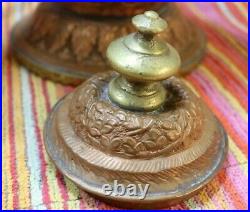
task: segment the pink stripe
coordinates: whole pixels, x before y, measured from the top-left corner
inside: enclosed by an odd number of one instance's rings
[[[247,142],[248,138],[247,136],[248,132],[247,128],[247,124],[239,115],[230,105],[227,101],[214,87],[209,80],[207,80],[205,76],[198,72],[192,72],[194,73],[190,76],[200,83],[209,97],[210,99],[228,121],[229,124],[230,122],[231,127],[235,129],[235,130],[244,141]],[[237,123],[239,124],[234,124]]]
[[[221,84],[224,88],[224,90],[228,90],[232,95],[236,97],[239,102],[246,111],[248,110],[248,93],[247,86],[244,86],[241,80],[239,80],[237,76],[230,72],[230,66],[217,59],[214,55],[209,52],[207,54],[208,56],[204,59],[203,63],[215,77],[219,80]]]
[[[67,190],[65,181],[63,176],[57,169],[56,172],[56,176],[57,184],[58,184],[62,199],[63,199],[63,209],[68,209],[67,201],[69,200],[68,192]],[[45,80],[42,80],[42,91],[44,96],[46,108],[47,114],[48,114],[51,108],[51,104],[50,104],[48,92],[45,82]]]
[[[211,23],[210,24],[220,29],[222,25],[226,31],[228,31],[238,38],[237,39],[243,44],[247,44],[247,38],[246,33],[243,33],[240,31],[230,22],[225,17],[217,7],[218,6],[213,4],[215,3],[194,2],[196,3],[179,3],[179,6],[184,13],[190,17],[190,16],[194,16],[198,18],[198,19],[202,19],[205,20],[207,24]],[[190,10],[191,4],[200,13],[194,13],[196,12],[191,9]],[[203,17],[199,16],[201,12],[205,16]]]
[[[37,137],[37,143],[39,151],[39,155],[41,163],[41,171],[42,185],[43,201],[47,208],[50,209],[50,205],[51,201],[50,199],[49,190],[48,181],[46,173],[46,164],[45,157],[43,153],[43,146],[41,132],[38,125],[38,115],[35,102],[35,98],[34,83],[32,80],[31,75],[29,75],[29,81],[31,90],[32,104],[32,112],[34,115],[35,128],[35,132]]]
[[[223,165],[223,168],[227,168],[233,166],[235,166],[241,163],[245,162],[247,161],[238,161],[236,157],[235,156],[232,151],[229,151],[225,162]],[[244,174],[243,172],[240,168],[242,175],[244,175]]]
[[[9,148],[10,154],[10,169],[12,181],[12,191],[11,191],[13,195],[13,209],[18,209],[19,203],[19,196],[18,198],[19,188],[18,180],[17,167],[16,149],[15,140],[15,132],[13,116],[14,116],[13,105],[13,97],[12,82],[13,84],[11,72],[12,58],[11,51],[7,58],[7,68],[6,72],[7,78],[8,106],[8,120],[9,124],[8,128],[9,134],[9,144],[10,150]],[[8,50],[10,46],[10,29],[9,24],[11,15],[6,23],[6,32],[8,40]],[[8,4],[7,10],[9,14],[10,12],[10,5]]]
[[[202,13],[206,16],[209,21],[217,25],[218,26],[223,26],[223,28],[230,32],[232,32],[235,36],[239,37],[243,40],[246,40],[246,33],[240,30],[233,24],[231,22],[225,15],[223,11],[221,10],[217,4],[213,3],[206,4],[202,3],[195,3],[194,6],[196,6],[198,10],[202,11]]]
[[[222,26],[228,31],[233,33],[231,34],[234,34],[237,38],[237,39],[241,40],[242,43],[246,43],[247,39],[247,37],[248,37],[246,32],[238,27],[233,23],[231,22],[229,18],[227,18],[225,12],[218,6],[220,5],[215,4],[214,8],[218,13],[219,15],[219,12],[226,21],[227,19],[227,23],[229,23],[224,25],[226,26]]]
[[[62,199],[63,199],[62,204],[63,202],[63,209],[66,210],[68,209],[68,205],[67,203],[69,199],[69,198],[66,187],[65,181],[63,176],[57,169],[56,172],[56,177],[57,183],[59,187]]]
[[[234,195],[239,195],[242,200],[243,198],[243,202],[247,205],[248,201],[248,181],[247,177],[243,174],[241,169],[238,164],[238,166],[233,166],[226,169],[226,181],[228,177],[232,183],[233,181],[234,186],[237,191],[237,194]]]
[[[235,207],[231,198],[227,191],[225,190],[224,186],[220,185],[220,182],[216,180],[218,182],[216,182],[219,187],[218,189],[220,190],[222,194],[222,198],[218,200],[218,204],[220,205],[220,201],[222,201],[226,203],[224,204],[228,206],[227,209],[236,209],[236,207]]]
[[[87,209],[85,202],[83,199],[84,198],[80,199],[79,204],[79,208],[82,209]]]
[[[246,76],[248,75],[247,64],[247,58],[243,56],[243,55],[239,50],[235,48],[235,44],[231,44],[227,39],[228,38],[223,37],[220,31],[216,31],[212,28],[210,26],[206,26],[207,29],[206,30],[208,38],[210,41],[217,49],[218,50],[225,54],[228,58],[232,62],[237,66],[242,73]],[[240,45],[240,43],[236,44],[239,45]]]
[[[64,86],[64,91],[65,95],[73,91],[74,89],[74,87],[72,86]]]
[[[221,186],[218,188],[222,191],[222,195],[226,196],[222,199],[218,199],[218,195],[214,195],[214,191],[217,187],[218,186],[218,182],[217,181],[215,186],[210,184],[211,185],[205,188],[207,189],[211,189],[211,191],[209,190],[206,191],[208,195],[216,206],[217,209],[223,209],[220,202],[224,200],[225,204],[229,206],[229,209],[233,209],[234,207],[231,200],[225,201],[224,198],[229,199],[231,198],[228,196],[227,196],[226,192],[222,186]],[[247,181],[247,177],[244,174],[242,170],[238,165],[240,161],[237,161],[235,157],[232,153],[233,152],[229,151],[225,162],[223,165],[223,169],[230,169],[234,165],[237,170],[237,171],[241,177],[242,182],[246,182]],[[211,182],[214,183],[215,183],[215,182]]]

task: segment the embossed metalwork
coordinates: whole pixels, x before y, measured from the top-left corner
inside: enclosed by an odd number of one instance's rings
[[[77,135],[87,142],[103,152],[110,152],[121,157],[132,158],[151,158],[157,156],[171,154],[178,149],[180,144],[186,145],[189,141],[192,132],[195,131],[199,132],[201,128],[201,110],[200,105],[196,103],[196,99],[181,87],[178,79],[172,79],[165,82],[164,86],[171,94],[166,101],[165,105],[156,112],[140,114],[129,111],[125,111],[118,107],[114,107],[110,101],[106,101],[101,97],[106,94],[102,93],[102,88],[107,86],[107,83],[112,79],[111,74],[99,77],[99,75],[86,82],[75,91],[70,109],[70,116],[73,127]],[[168,108],[176,106],[175,110],[168,110]]]
[[[45,144],[47,152],[59,170],[81,188],[106,202],[113,204],[119,207],[134,208],[158,208],[173,204],[185,199],[197,192],[212,179],[222,166],[228,149],[227,136],[223,128],[217,119],[200,99],[179,79],[175,77],[170,77],[161,84],[168,94],[162,105],[153,111],[140,111],[123,109],[113,102],[108,95],[109,89],[109,84],[112,79],[117,78],[117,74],[113,72],[98,73],[85,82],[72,93],[65,97],[57,103],[47,120],[44,133]],[[144,200],[126,194],[122,196],[116,195],[106,196],[102,188],[103,184],[112,184],[116,180],[124,185],[140,183],[144,185],[151,185]]]
[[[149,9],[159,11],[162,17],[168,21],[168,29],[160,35],[162,39],[172,44],[180,54],[182,61],[181,73],[186,73],[199,63],[204,54],[205,46],[205,38],[203,32],[181,14],[174,3],[104,3],[75,3],[41,3],[33,15],[25,18],[13,28],[11,41],[13,51],[19,61],[26,66],[32,71],[41,76],[59,82],[66,84],[78,84],[96,73],[102,71],[109,69],[106,62],[106,50],[109,43],[117,38],[133,32],[134,28],[131,23],[130,17]]]

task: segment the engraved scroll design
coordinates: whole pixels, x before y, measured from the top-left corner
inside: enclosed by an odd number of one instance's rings
[[[78,136],[91,145],[107,153],[127,158],[150,158],[162,155],[169,155],[188,146],[190,141],[191,131],[198,135],[200,124],[197,120],[201,120],[196,116],[199,116],[199,110],[195,104],[191,101],[184,89],[178,86],[178,80],[171,79],[171,83],[166,83],[166,87],[171,93],[166,104],[169,107],[165,107],[163,112],[153,114],[145,113],[137,113],[123,110],[102,99],[103,92],[102,88],[107,87],[108,80],[106,75],[99,74],[99,75],[86,82],[76,91],[71,103],[70,116],[73,128]],[[112,78],[109,74],[108,78]]]

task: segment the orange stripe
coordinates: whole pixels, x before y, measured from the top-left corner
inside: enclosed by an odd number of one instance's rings
[[[237,99],[243,108],[247,111],[248,110],[247,93],[247,89],[241,86],[241,81],[237,80],[227,71],[228,67],[227,68],[225,64],[221,64],[211,53],[208,53],[208,56],[205,58],[204,63],[203,63],[206,68],[210,70],[210,71],[221,83],[227,90],[231,92],[233,96]]]
[[[236,2],[240,4],[246,13],[248,13],[248,2]]]
[[[237,68],[247,79],[248,74],[248,70],[246,65],[247,63],[247,58],[243,57],[243,55],[233,47],[236,47],[231,45],[226,41],[225,42],[225,38],[220,35],[219,33],[215,33],[209,26],[205,26],[206,30],[209,41],[210,42],[214,45],[215,45],[217,49],[227,57]]]
[[[205,16],[196,6],[196,5],[190,3],[189,6],[190,7],[185,8],[185,13],[187,13],[197,22],[195,23],[201,27],[201,28],[208,27],[209,25],[207,21],[207,19],[210,17]],[[237,40],[233,39],[232,35],[224,30],[220,30],[219,33],[223,35],[223,37],[227,39],[225,42],[226,45],[228,41],[230,43],[235,46],[234,47],[240,51],[243,56],[247,59],[248,57],[248,53],[246,49],[242,45],[242,43]],[[214,30],[212,31],[216,31],[218,32],[218,30],[215,26],[214,28],[210,28]]]
[[[204,91],[197,81],[194,80],[190,74],[188,77],[187,75],[188,80],[194,85],[199,93],[201,93],[202,99],[205,101],[209,108],[213,109],[212,110],[218,118],[223,124],[226,130],[231,136],[235,141],[237,145],[246,157],[247,157],[248,153],[248,148],[246,143],[239,137],[235,131],[228,122],[227,120],[221,113],[214,104],[213,104]]]
[[[246,20],[246,24],[248,24],[248,12],[242,4],[243,3],[237,2],[233,2],[233,3],[238,9],[241,14],[245,19]]]
[[[225,41],[225,36],[222,36],[222,32],[223,30],[219,30],[222,31],[218,33],[213,32],[218,29],[214,28],[203,22],[198,18],[196,12],[194,18],[196,19],[198,24],[203,28],[204,28],[207,33],[208,38],[209,42],[212,41],[216,47],[221,50],[220,52],[228,58],[228,60],[233,62],[233,64],[237,70],[238,70],[240,75],[234,75],[236,78],[241,77],[246,77],[247,79],[248,73],[247,64],[248,54],[245,49],[241,46],[241,44],[234,40],[235,39],[230,38],[230,33],[227,33],[227,38]],[[192,11],[194,10],[193,4],[191,7]],[[234,72],[233,70],[229,69],[227,71]],[[236,48],[231,48],[234,47]]]
[[[245,8],[247,12],[248,10],[248,2],[244,2],[242,4]]]
[[[245,46],[231,35],[231,34],[223,30],[218,31],[217,29],[213,29],[218,32],[219,35],[220,33],[223,37],[225,41],[225,43],[229,43],[235,48],[238,50],[242,57],[244,57],[244,59],[248,60],[248,55],[247,46]]]
[[[243,47],[242,47],[240,43],[237,43],[237,41],[232,42],[232,39],[229,40],[228,38],[230,35],[230,33],[226,33],[221,29],[219,30],[218,28],[211,26],[204,22],[203,22],[196,17],[195,19],[196,19],[198,23],[206,32],[208,37],[208,41],[215,44],[216,47],[221,50],[222,53],[226,55],[229,59],[233,61],[233,62],[237,67],[243,74],[243,75],[247,77],[248,73],[247,66],[246,68],[247,58],[247,50]],[[227,34],[227,40],[225,40],[225,34]]]
[[[65,93],[64,88],[62,85],[58,84],[57,86],[56,84],[56,89],[57,93],[56,91],[57,95],[57,99],[59,99],[63,97],[64,95],[65,97]]]
[[[247,26],[248,21],[247,21],[245,17],[241,12],[238,7],[236,2],[234,3],[229,3],[228,1],[227,6],[228,8],[237,20],[239,21],[243,24]]]
[[[61,197],[63,201],[63,209],[68,209],[68,207],[67,202],[69,198],[67,188],[66,189],[65,184],[66,184],[63,176],[57,169],[56,171],[56,175],[58,187],[61,194]],[[48,92],[47,87],[44,79],[43,81],[42,79],[40,88],[41,87],[44,98],[44,104],[47,111],[46,110],[47,114],[48,114],[51,108],[51,104],[49,100]],[[41,93],[40,91],[39,93]]]
[[[236,209],[247,209],[247,205],[243,201],[238,194],[237,188],[236,190],[234,183],[226,176],[226,172],[227,171],[223,170],[222,171],[221,170],[217,176],[217,178],[222,186],[223,185],[224,189],[225,188],[227,192],[230,196],[232,201],[235,206]]]
[[[229,67],[228,72],[229,70],[231,74],[240,81],[241,81],[242,85],[242,86],[247,88],[248,83],[248,79],[246,75],[245,77],[242,73],[241,69],[240,69],[228,58],[223,54],[223,52],[218,50],[215,46],[209,43],[208,42],[208,46],[207,44],[210,53],[218,58],[219,61],[221,61]],[[243,68],[247,70],[247,63],[246,61],[241,64],[245,67]]]
[[[209,81],[213,83],[213,85],[217,91],[221,91],[220,92],[228,101],[234,110],[236,110],[243,120],[247,123],[248,118],[248,114],[243,108],[235,97],[222,86],[219,80],[217,80],[215,76],[205,67],[202,65],[200,65],[199,69],[201,74],[205,76]]]

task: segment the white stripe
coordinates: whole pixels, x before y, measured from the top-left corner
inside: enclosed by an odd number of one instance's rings
[[[35,205],[43,203],[42,196],[40,166],[38,150],[37,142],[35,132],[34,123],[31,105],[32,105],[29,82],[28,79],[28,75],[27,71],[20,67],[21,77],[22,100],[22,106],[24,117],[25,136],[26,148],[27,164],[29,171],[29,177],[31,205]],[[14,19],[15,22],[19,21],[22,17],[22,11],[23,7],[21,2],[15,3]]]
[[[26,69],[21,67],[20,69],[21,73],[22,95],[22,104],[24,116],[24,125],[25,129],[26,145],[27,163],[29,168],[30,174],[30,188],[31,196],[30,194],[32,206],[39,205],[43,205],[42,194],[42,184],[41,171],[40,167],[41,167],[39,155],[38,143],[35,131],[34,115],[32,112],[32,103],[31,90],[29,82],[29,77],[28,73]],[[46,207],[43,208],[46,209]]]
[[[226,4],[227,3],[221,2],[217,2],[218,5],[221,10],[225,15],[231,22],[232,23],[241,30],[246,33],[248,33],[248,28],[237,19],[236,18],[227,7]]]

